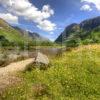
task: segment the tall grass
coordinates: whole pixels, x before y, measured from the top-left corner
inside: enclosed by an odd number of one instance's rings
[[[88,46],[80,47],[76,49],[65,53],[60,57],[58,57],[51,59],[51,67],[46,70],[33,69],[32,71],[27,71],[24,73],[18,73],[19,77],[23,77],[24,79],[23,83],[16,87],[12,87],[8,89],[3,93],[2,92],[1,98],[4,100],[99,100],[100,98],[100,45],[90,45]]]

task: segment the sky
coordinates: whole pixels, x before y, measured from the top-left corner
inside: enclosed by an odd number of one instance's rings
[[[84,20],[87,19],[92,18],[98,16],[100,16],[100,0],[0,0],[0,18],[4,19],[5,20],[10,24],[16,26],[17,26],[28,31],[33,32],[39,33],[40,35],[50,39],[50,40],[54,41],[63,31],[67,26],[73,23],[79,23]]]

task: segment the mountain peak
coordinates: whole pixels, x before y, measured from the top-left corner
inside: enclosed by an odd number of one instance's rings
[[[85,20],[80,23],[80,27],[83,29],[88,31],[94,29],[94,28],[99,26],[100,24],[100,16],[97,17]]]
[[[75,38],[85,39],[91,37],[91,34],[93,34],[92,31],[93,33],[94,29],[98,28],[100,25],[100,16],[93,18],[82,21],[80,24],[74,23],[66,27],[65,29],[61,34],[56,40],[55,42],[60,43],[65,42],[63,41],[69,40],[69,38],[77,39]]]

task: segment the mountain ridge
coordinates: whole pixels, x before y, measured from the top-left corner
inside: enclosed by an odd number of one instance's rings
[[[45,41],[46,40],[50,40],[40,35],[39,33],[27,31],[19,27],[12,27],[15,29],[21,32],[23,36],[24,34],[25,36],[25,34],[29,36],[27,37],[30,37],[32,39]]]
[[[61,43],[71,40],[75,40],[76,38],[76,40],[80,39],[81,41],[85,40],[84,41],[87,39],[90,39],[92,41],[90,42],[95,42],[96,40],[96,38],[95,38],[98,34],[98,38],[99,38],[100,38],[99,33],[100,35],[100,16],[97,17],[85,20],[80,23],[79,24],[75,23],[68,25],[65,29],[58,37],[55,41],[57,43]],[[95,39],[93,41],[93,36],[92,36],[93,34]],[[99,40],[100,40],[100,39],[99,39],[97,41],[99,41],[100,42]],[[98,30],[98,32],[95,31]]]
[[[21,29],[22,28],[12,26],[9,24],[4,20],[0,18],[0,33],[1,39],[2,37],[4,41],[5,39],[7,43],[8,40],[11,44],[15,43],[13,44],[23,44],[24,45],[26,43],[30,43],[32,46],[32,44],[36,44],[36,41],[40,41],[41,42],[46,41],[50,41],[50,40],[43,37],[37,33],[31,32]]]

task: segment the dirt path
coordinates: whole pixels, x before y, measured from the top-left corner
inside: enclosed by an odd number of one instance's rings
[[[24,71],[27,65],[33,62],[34,62],[34,58],[30,58],[30,59],[25,60],[13,63],[12,63],[9,65],[5,67],[1,68],[0,69],[0,77],[4,75],[8,75],[7,74],[16,72],[20,71]]]
[[[20,71],[24,71],[25,70],[27,65],[33,62],[34,62],[34,58],[30,58],[30,59],[25,60],[13,63],[12,63],[9,65],[5,67],[1,68],[0,69],[0,94],[2,94],[2,90],[3,91],[7,88],[22,82],[22,79],[18,78],[20,77],[17,77],[15,73]]]

